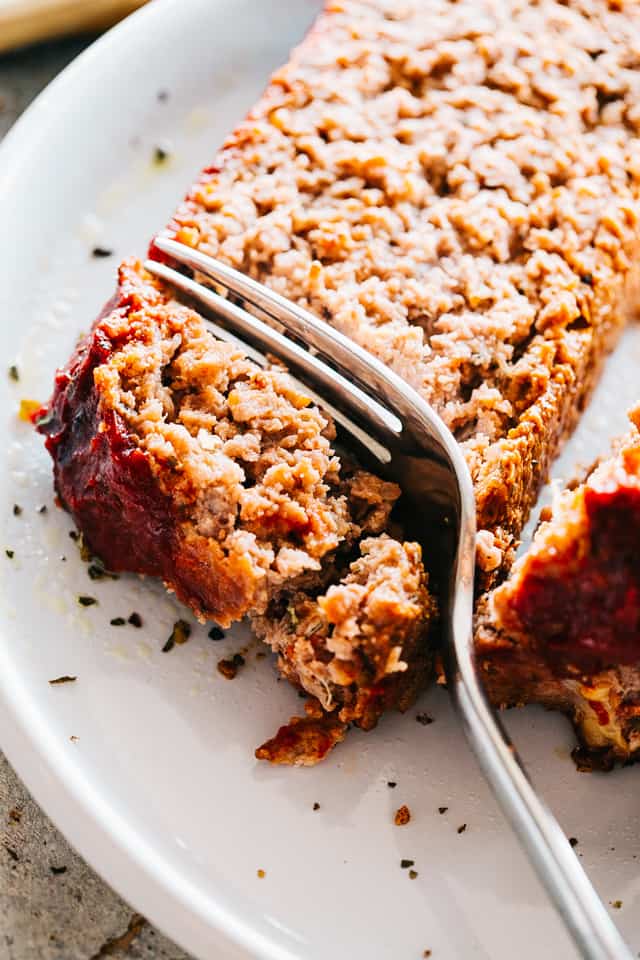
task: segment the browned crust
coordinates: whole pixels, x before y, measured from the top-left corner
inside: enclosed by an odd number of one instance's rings
[[[415,1],[396,7],[383,0],[345,0],[328,5],[312,30],[189,193],[168,228],[175,237],[233,264],[318,312],[396,368],[433,403],[460,439],[475,482],[479,530],[488,534],[480,565],[483,585],[496,581],[512,562],[514,545],[554,456],[573,427],[633,303],[639,266],[637,122],[627,41],[640,29],[638,7],[597,2],[586,11],[579,6],[504,4],[504,20],[489,0],[466,0],[425,9]],[[591,43],[596,34],[607,51],[607,73]],[[403,248],[403,230],[415,240]]]
[[[614,455],[597,463],[583,483],[573,484],[560,496],[546,521],[538,528],[531,549],[516,563],[508,580],[480,600],[476,617],[476,652],[490,698],[498,707],[535,702],[566,713],[573,722],[580,745],[574,755],[580,769],[610,769],[616,763],[634,762],[640,753],[640,618],[638,607],[640,572],[637,556],[637,538],[640,527],[640,437],[637,426],[640,410],[632,414],[634,426],[630,434],[616,443]]]
[[[315,720],[300,726],[287,738],[289,762],[314,764],[342,737],[349,722],[370,730],[386,709],[405,709],[431,679],[433,639],[430,626],[436,614],[419,545],[389,537],[390,514],[400,493],[398,486],[350,465],[343,470],[330,441],[334,434],[330,420],[301,392],[282,367],[261,369],[237,348],[215,339],[198,313],[174,301],[171,291],[132,261],[121,266],[119,295],[79,345],[66,368],[57,374],[55,392],[40,426],[52,455],[57,491],[83,533],[88,547],[110,568],[157,576],[201,618],[228,625],[250,613],[257,633],[278,653],[281,673],[324,705]],[[280,733],[278,750],[265,747],[258,756],[285,763]]]

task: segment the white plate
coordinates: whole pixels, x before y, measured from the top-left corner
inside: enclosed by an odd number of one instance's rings
[[[227,131],[257,96],[271,68],[283,60],[319,7],[316,1],[159,0],[104,38],[53,83],[10,134],[0,152],[0,329],[3,363],[17,362],[23,376],[17,386],[2,375],[1,547],[15,549],[13,561],[0,552],[0,726],[2,747],[35,796],[82,854],[124,897],[199,958],[305,958],[417,960],[430,948],[435,959],[573,957],[573,949],[477,772],[442,691],[432,691],[420,704],[437,722],[422,727],[411,714],[386,718],[372,735],[353,732],[324,765],[311,770],[272,769],[253,760],[253,748],[301,705],[287,683],[276,684],[272,665],[249,652],[247,666],[232,683],[217,674],[216,660],[247,641],[241,630],[215,645],[198,626],[189,643],[164,655],[160,649],[180,611],[157,584],[130,579],[92,583],[68,534],[72,523],[53,504],[50,463],[39,438],[14,416],[19,397],[46,399],[55,365],[64,362],[79,331],[86,328],[112,290],[117,256],[140,253]],[[579,850],[605,901],[623,901],[614,915],[634,948],[640,949],[640,829],[637,798],[640,768],[589,776],[577,774],[567,754],[573,739],[563,718],[530,709],[511,715],[509,725],[537,782]],[[636,397],[640,339],[632,330],[609,368],[605,382],[557,473],[570,474],[576,460],[588,461],[604,435],[624,425],[624,410]],[[145,627],[112,628],[109,618],[140,611]],[[157,144],[167,145],[173,160],[160,170],[150,160]],[[413,811],[410,825],[394,827],[393,812],[403,802]],[[92,260],[88,252],[97,241],[116,250],[113,259]],[[82,610],[75,599],[81,592],[98,596],[99,605]],[[62,674],[78,675],[76,683],[52,688],[46,681]],[[400,858],[415,860],[416,880],[400,867]]]

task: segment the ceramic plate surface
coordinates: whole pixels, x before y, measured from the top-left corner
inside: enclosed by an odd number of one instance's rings
[[[54,372],[112,292],[118,257],[143,253],[199,169],[210,161],[224,136],[260,93],[269,73],[303,35],[320,5],[312,0],[158,0],[106,36],[59,77],[17,124],[0,151],[0,330],[2,362],[19,366],[20,382],[2,376],[0,496],[0,739],[4,750],[39,802],[88,861],[131,903],[198,958],[419,960],[428,949],[436,960],[572,958],[575,952],[475,767],[443,691],[433,690],[407,715],[386,718],[372,735],[354,731],[323,766],[308,770],[270,768],[254,761],[252,751],[301,705],[240,628],[215,644],[198,625],[186,645],[160,652],[176,618],[187,614],[155,583],[132,578],[92,582],[69,534],[73,524],[53,503],[50,462],[33,430],[15,417],[20,398],[46,400]],[[529,708],[510,715],[508,725],[540,790],[555,810],[606,903],[623,902],[613,913],[634,950],[640,950],[640,766],[605,775],[578,775],[568,755],[573,739],[563,718]],[[554,471],[562,479],[603,449],[606,437],[624,428],[624,410],[637,398],[640,335],[633,329],[618,350],[578,433]],[[217,673],[216,662],[248,644],[247,665],[232,683]],[[109,620],[137,611],[143,627],[111,627]],[[410,824],[396,828],[392,814],[403,803],[413,812]],[[68,673],[76,683],[50,687],[48,680]],[[95,596],[99,603],[83,609],[76,600],[80,594]],[[399,866],[402,858],[415,860],[416,879]],[[112,257],[92,258],[95,245],[114,250]],[[169,153],[168,163],[153,163],[157,146]],[[424,710],[436,721],[425,727],[414,718]]]

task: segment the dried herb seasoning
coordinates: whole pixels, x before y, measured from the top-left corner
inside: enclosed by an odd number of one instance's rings
[[[48,681],[50,685],[58,685],[66,683],[75,682],[78,678],[75,676],[67,675],[63,675]]]
[[[87,595],[79,595],[77,599],[79,604],[84,607],[92,606],[97,604],[98,600],[94,597]]]
[[[416,721],[420,724],[426,726],[431,724],[435,721],[432,717],[425,712],[421,712],[416,715]]]
[[[154,148],[153,157],[153,163],[157,166],[161,166],[165,164],[168,160],[170,155],[167,149],[159,145]]]

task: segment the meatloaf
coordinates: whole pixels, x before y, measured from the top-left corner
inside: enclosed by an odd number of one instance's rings
[[[632,414],[633,431],[616,445],[615,454],[594,469],[583,483],[559,496],[550,518],[539,527],[530,550],[515,563],[510,578],[481,602],[478,614],[478,653],[490,695],[497,704],[536,702],[567,712],[572,718],[582,744],[576,755],[581,764],[607,769],[616,761],[627,762],[640,756],[640,485],[640,408]]]
[[[276,72],[260,101],[234,131],[178,209],[167,232],[184,243],[222,259],[317,313],[391,365],[433,404],[461,443],[475,484],[481,565],[485,584],[500,577],[512,559],[514,545],[554,454],[579,414],[606,353],[631,309],[638,307],[640,158],[640,5],[633,0],[575,0],[571,3],[519,0],[328,0],[325,10],[286,66]]]
[[[351,722],[369,730],[386,708],[405,709],[429,679],[432,663],[430,629],[435,613],[418,544],[398,539],[391,515],[400,488],[338,459],[333,443],[335,433],[331,419],[307,398],[282,367],[260,368],[237,347],[214,338],[202,317],[177,301],[135,261],[121,266],[118,293],[88,335],[81,340],[67,366],[57,374],[53,397],[38,423],[54,462],[56,491],[82,532],[87,546],[109,568],[156,576],[200,617],[226,626],[247,615],[254,619],[257,633],[278,653],[282,672],[309,695],[308,717],[296,719],[262,755],[279,762],[313,763],[341,738]]]

